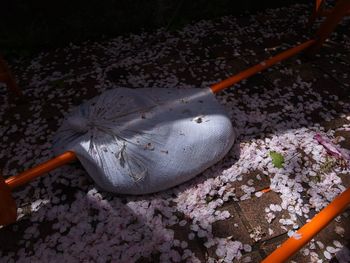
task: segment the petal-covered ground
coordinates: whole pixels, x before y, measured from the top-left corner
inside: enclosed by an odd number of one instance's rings
[[[160,193],[143,196],[116,196],[98,190],[81,165],[77,163],[64,166],[13,192],[19,208],[18,223],[0,229],[0,262],[259,262],[350,185],[350,39],[348,18],[316,56],[307,58],[302,56],[295,57],[218,94],[217,99],[226,108],[239,135],[234,147],[224,159],[194,179],[177,187]],[[235,17],[231,16],[191,24],[179,31],[170,32],[160,29],[156,32],[125,36],[101,42],[89,42],[39,54],[30,61],[15,61],[11,65],[27,99],[21,100],[10,99],[5,88],[1,88],[0,121],[0,165],[2,176],[9,176],[52,158],[51,139],[67,113],[72,107],[113,87],[203,88],[308,38],[316,30],[304,27],[312,6],[296,5],[288,8],[269,10],[258,14]],[[350,262],[349,240],[350,234],[350,211],[346,210],[293,258],[294,262]]]

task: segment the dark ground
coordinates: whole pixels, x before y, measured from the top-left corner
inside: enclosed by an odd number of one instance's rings
[[[189,1],[163,0],[137,0],[133,1],[123,0],[106,0],[102,2],[95,0],[80,0],[72,1],[64,0],[47,2],[42,0],[30,1],[20,0],[2,1],[0,13],[0,53],[9,58],[21,56],[30,56],[45,49],[48,50],[65,46],[71,43],[77,44],[87,40],[100,40],[128,34],[154,30],[161,27],[165,27],[169,30],[176,30],[191,22],[203,19],[211,19],[226,15],[236,15],[263,10],[267,8],[285,6],[308,1],[304,0],[293,1],[289,0],[278,0],[262,1],[250,0],[235,2],[227,0],[206,1],[202,0]]]

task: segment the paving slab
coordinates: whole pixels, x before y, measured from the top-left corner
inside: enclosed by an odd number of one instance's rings
[[[239,206],[241,210],[243,215],[248,223],[250,227],[249,232],[256,237],[256,241],[264,241],[283,234],[287,232],[286,230],[282,229],[280,224],[278,221],[282,218],[287,218],[289,217],[288,213],[284,210],[280,212],[276,212],[276,217],[271,223],[267,222],[265,208],[268,208],[272,204],[280,204],[282,201],[277,193],[271,191],[264,194],[260,197],[254,197],[250,199],[239,202]]]
[[[255,263],[260,262],[264,259],[263,258],[258,251],[253,251],[253,252],[246,254],[244,254],[240,259],[236,259],[232,262],[237,263]]]
[[[235,194],[235,197],[239,199],[244,195],[246,194],[244,190],[245,185],[246,186],[250,186],[255,188],[255,192],[257,192],[267,188],[270,186],[270,178],[265,174],[258,170],[255,170],[243,175],[242,176],[242,180],[240,181],[235,181],[232,185],[232,190]]]
[[[231,202],[226,204],[220,208],[221,212],[226,210],[229,211],[231,215],[229,219],[213,222],[212,229],[214,236],[225,238],[228,237],[232,237],[231,240],[239,240],[245,244],[253,245],[253,240],[250,238],[248,229],[241,219],[241,215],[237,209],[235,208],[235,204]]]

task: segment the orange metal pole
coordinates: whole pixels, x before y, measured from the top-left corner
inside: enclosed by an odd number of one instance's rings
[[[249,77],[270,67],[277,63],[287,59],[301,52],[315,44],[316,40],[311,39],[299,45],[285,51],[260,63],[241,72],[235,75],[213,85],[211,87],[212,93],[216,93],[233,85],[244,79],[249,78]]]
[[[294,55],[304,50],[314,44],[315,40],[310,40],[306,42],[288,50],[283,52],[252,67],[238,74],[211,86],[212,91],[215,93],[220,91],[231,86],[236,83],[257,73],[272,66],[273,65]],[[54,158],[46,162],[15,176],[10,177],[5,181],[11,190],[28,182],[40,176],[45,173],[50,171],[60,166],[70,162],[76,159],[76,155],[72,152],[66,152],[61,155]]]
[[[315,10],[314,10],[316,13],[324,2],[324,0],[316,0],[315,3],[316,1],[315,6]]]
[[[327,15],[326,19],[321,25],[319,29],[316,34],[317,39],[317,43],[311,48],[308,51],[309,54],[312,54],[318,51],[318,50],[322,45],[324,41],[328,38],[335,29],[336,27],[343,18],[345,16],[350,12],[350,1],[348,0],[338,0],[334,8],[332,9],[331,13]]]
[[[68,151],[50,160],[30,169],[17,175],[10,177],[5,180],[5,182],[11,190],[24,184],[52,170],[70,162],[76,160],[76,156],[74,152]]]
[[[341,194],[336,198],[326,207],[322,210],[309,222],[296,232],[296,235],[294,235],[287,240],[278,248],[266,258],[261,262],[266,263],[275,263],[284,262],[297,252],[319,232],[324,228],[350,204],[350,188],[349,188]]]
[[[211,86],[212,91],[215,93],[220,91],[233,85],[238,82],[272,66],[273,65],[294,55],[304,50],[314,44],[316,40],[309,40],[304,43],[297,46],[281,53],[254,66],[238,74]],[[5,181],[11,190],[28,182],[40,176],[45,173],[50,171],[60,166],[70,162],[76,159],[76,155],[72,152],[66,152],[61,155],[54,158],[46,162],[19,174],[15,176],[10,177]]]
[[[271,188],[269,187],[264,189],[263,189],[259,192],[266,193],[267,193],[271,191]]]
[[[320,12],[322,12],[324,1],[325,0],[317,0],[315,1],[314,10],[313,9],[312,13],[307,24],[307,26],[311,26],[311,25],[316,19],[316,18],[320,16]]]

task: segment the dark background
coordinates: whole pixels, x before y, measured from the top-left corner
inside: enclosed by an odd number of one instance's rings
[[[160,27],[165,27],[169,30],[175,30],[192,21],[233,14],[243,14],[248,11],[255,12],[267,8],[274,8],[289,5],[295,3],[306,3],[311,1],[305,0],[272,0],[268,1],[246,0],[241,1],[235,0],[124,0],[16,0],[1,1],[0,8],[0,53],[8,57],[29,55],[36,51],[64,46],[71,42],[76,43],[89,39],[102,39],[132,32],[136,33],[144,30],[153,30]]]

